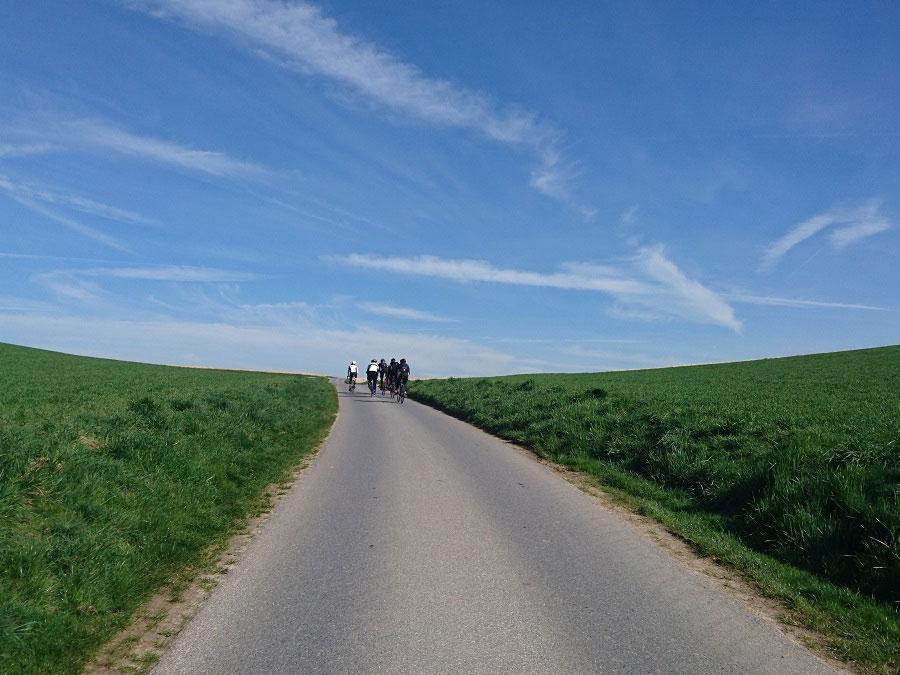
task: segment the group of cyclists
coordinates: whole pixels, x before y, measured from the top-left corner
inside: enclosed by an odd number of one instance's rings
[[[410,374],[410,368],[405,358],[398,360],[391,358],[389,364],[384,357],[379,361],[373,358],[366,368],[366,379],[371,396],[375,396],[379,386],[382,397],[387,390],[392,397],[396,396],[401,403],[406,399],[406,388]],[[351,361],[348,367],[347,380],[350,393],[355,390],[356,381],[359,374],[359,367],[355,361]]]

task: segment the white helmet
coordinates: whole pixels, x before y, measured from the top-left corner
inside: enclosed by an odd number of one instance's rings
[[[355,361],[351,361],[351,365],[356,365],[356,362]]]

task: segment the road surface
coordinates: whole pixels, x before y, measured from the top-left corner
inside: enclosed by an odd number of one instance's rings
[[[799,673],[830,672],[826,665],[698,575],[688,571],[630,526],[550,470],[507,445],[459,421],[410,401],[402,405],[369,394],[363,386],[351,395],[339,388],[340,414],[328,441],[232,570],[158,663],[156,673],[431,673],[566,672]]]

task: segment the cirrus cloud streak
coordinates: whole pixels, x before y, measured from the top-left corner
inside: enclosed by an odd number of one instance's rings
[[[624,271],[612,266],[577,263],[565,263],[558,272],[545,273],[497,267],[485,261],[466,259],[449,259],[426,255],[414,257],[385,257],[356,254],[341,257],[342,261],[353,267],[444,279],[464,283],[482,282],[524,286],[605,293],[627,307],[639,307],[641,315],[649,317],[675,316],[697,322],[721,325],[739,333],[741,325],[730,305],[717,293],[695,280],[691,279],[666,256],[662,246],[641,247],[635,256],[627,261],[629,269]]]
[[[443,323],[456,322],[457,320],[417,309],[399,306],[383,303],[365,302],[358,305],[362,310],[368,313],[379,316],[427,322],[439,322]]]
[[[474,130],[495,141],[529,148],[537,156],[538,164],[531,172],[530,185],[543,194],[570,204],[589,217],[593,209],[575,204],[570,195],[571,168],[562,161],[557,147],[561,133],[550,124],[539,121],[537,115],[515,106],[500,106],[487,95],[443,79],[428,76],[417,67],[364,38],[342,31],[335,20],[325,15],[319,7],[306,2],[277,2],[269,0],[155,0],[134,6],[156,16],[174,19],[195,28],[223,31],[255,46],[275,52],[287,60],[287,65],[307,74],[314,74],[340,84],[371,101],[414,118],[434,124]]]
[[[66,123],[67,131],[66,138],[68,142],[105,149],[119,154],[136,157],[167,165],[220,177],[261,177],[271,173],[270,169],[254,162],[236,159],[222,152],[198,149],[183,146],[168,140],[138,135],[97,120],[77,120]]]
[[[871,200],[856,208],[836,207],[816,215],[795,225],[781,237],[770,244],[766,249],[763,260],[763,267],[768,268],[778,264],[793,248],[822,231],[832,228],[828,235],[829,242],[834,249],[839,250],[868,237],[874,236],[891,228],[895,225],[881,213],[881,203],[877,200]]]

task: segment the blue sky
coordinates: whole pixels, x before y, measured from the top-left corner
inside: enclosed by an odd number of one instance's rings
[[[406,356],[418,375],[601,370],[754,358],[891,344],[900,341],[900,10],[896,3],[682,3],[284,2],[272,0],[168,0],[71,3],[4,3],[0,25],[0,340],[79,353],[166,363],[340,373],[351,358]]]

